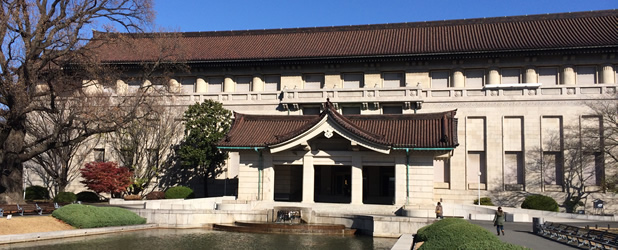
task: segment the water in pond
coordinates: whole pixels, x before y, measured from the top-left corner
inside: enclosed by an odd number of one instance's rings
[[[137,250],[141,249],[154,250],[163,249],[167,250],[178,249],[266,249],[270,250],[309,249],[334,249],[338,250],[353,249],[390,249],[397,240],[393,238],[374,238],[367,236],[340,236],[269,234],[262,234],[227,232],[200,229],[155,229],[82,237],[78,237],[29,243],[20,243],[8,245],[0,245],[0,249],[40,249],[51,250],[60,249],[64,250],[79,249],[133,249]]]

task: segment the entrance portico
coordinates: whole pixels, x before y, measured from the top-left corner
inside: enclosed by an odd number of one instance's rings
[[[403,205],[433,203],[433,160],[438,156],[448,156],[457,145],[455,110],[440,113],[405,115],[356,115],[346,116],[339,114],[330,102],[326,102],[322,113],[317,116],[271,116],[235,114],[235,121],[226,138],[219,142],[220,149],[239,152],[238,162],[239,170],[239,181],[238,200],[293,201],[307,203],[323,202],[327,203]]]

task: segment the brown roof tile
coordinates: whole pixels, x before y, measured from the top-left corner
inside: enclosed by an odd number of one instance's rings
[[[226,138],[219,142],[218,146],[231,147],[263,147],[281,143],[301,134],[317,124],[326,115],[346,130],[366,140],[382,145],[394,147],[433,148],[452,148],[458,145],[456,133],[457,121],[455,117],[456,111],[436,113],[393,115],[340,115],[328,101],[324,112],[318,116],[291,116],[269,115],[246,115],[237,113],[232,127]]]
[[[475,19],[409,23],[290,29],[210,32],[167,33],[176,36],[177,47],[184,52],[181,60],[192,61],[211,61],[320,58],[327,57],[351,57],[456,53],[471,53],[501,51],[549,49],[592,47],[618,47],[618,10],[600,11]],[[135,53],[135,47],[111,43],[99,48],[101,60],[109,62],[134,62],[154,59],[154,53]],[[152,38],[161,34],[140,34],[132,36],[131,40],[145,50],[156,45],[152,42]]]

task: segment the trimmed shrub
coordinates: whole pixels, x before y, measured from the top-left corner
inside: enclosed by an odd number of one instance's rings
[[[124,200],[142,200],[142,196],[138,195],[126,195],[122,198],[124,198]]]
[[[142,224],[146,224],[146,219],[138,216],[138,215],[124,208],[112,207],[99,207],[87,205],[75,204],[69,204],[71,205],[64,206],[56,210],[52,214],[52,216],[63,221],[72,226],[78,228],[92,228],[103,227],[118,226]]]
[[[193,190],[190,188],[182,186],[178,186],[168,189],[165,193],[165,198],[168,199],[182,199],[193,198],[194,196]]]
[[[419,229],[414,241],[424,241],[420,248],[421,249],[506,249],[526,249],[523,247],[503,242],[492,233],[485,229],[477,225],[472,224],[462,219],[450,218],[435,222],[431,225]]]
[[[145,196],[147,200],[152,200],[165,199],[165,193],[161,191],[154,191]]]
[[[421,228],[417,231],[417,235],[415,237],[415,241],[426,241],[431,237],[435,236],[437,231],[438,231],[445,227],[450,225],[462,223],[466,223],[466,221],[462,219],[458,218],[447,218],[437,221],[430,225]]]
[[[54,198],[54,202],[61,203],[72,203],[76,201],[77,199],[76,194],[75,194],[72,192],[59,192]]]
[[[559,211],[559,207],[556,201],[552,198],[547,196],[541,195],[531,195],[526,197],[521,206],[521,208],[548,211],[557,212]]]
[[[480,205],[490,206],[494,206],[494,205],[491,200],[491,198],[487,197],[481,197],[480,200],[481,201]],[[479,199],[475,199],[473,203],[474,205],[478,204]]]
[[[49,192],[45,187],[39,186],[30,186],[26,188],[25,193],[25,199],[28,200],[45,200],[50,199]]]
[[[98,202],[100,201],[100,197],[95,193],[90,191],[82,191],[76,195],[76,199],[79,201],[86,202]]]

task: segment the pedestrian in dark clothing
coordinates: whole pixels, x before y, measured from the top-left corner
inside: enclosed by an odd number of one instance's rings
[[[440,202],[438,202],[435,210],[436,215],[436,219],[437,218],[443,219],[443,210],[442,206]]]
[[[506,213],[503,211],[501,207],[498,207],[498,209],[495,213],[495,216],[493,220],[494,224],[494,226],[496,226],[497,234],[499,237],[501,231],[503,236],[504,234],[504,225]]]

